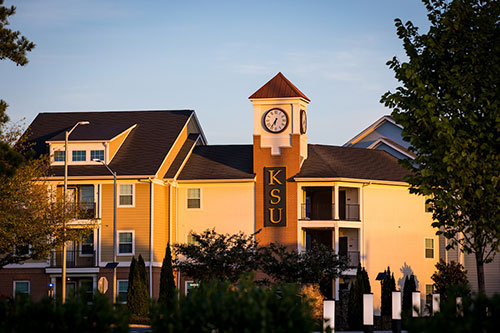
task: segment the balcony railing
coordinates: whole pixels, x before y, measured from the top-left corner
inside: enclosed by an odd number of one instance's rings
[[[96,203],[92,202],[79,202],[77,203],[72,203],[68,208],[69,211],[70,209],[71,215],[75,218],[73,219],[82,220],[88,220],[96,218]]]
[[[96,258],[95,251],[91,251],[87,254],[81,252],[77,250],[66,250],[66,266],[69,268],[97,267]],[[50,256],[50,267],[62,267],[63,251],[53,251]]]
[[[348,251],[347,254],[339,254],[339,256],[343,256],[347,257],[348,262],[348,266],[349,268],[353,268],[357,267],[360,262],[360,252],[358,251]]]
[[[305,203],[301,205],[301,220],[334,220],[335,212],[335,204],[322,204],[324,203],[316,204]],[[339,206],[339,220],[350,221],[360,221],[359,204],[344,204]]]

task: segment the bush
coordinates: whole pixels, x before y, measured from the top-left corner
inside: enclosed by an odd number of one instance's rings
[[[463,298],[462,302],[463,306],[459,308],[462,313],[458,313],[455,299],[457,295],[462,295],[451,290],[448,299],[441,302],[440,311],[429,317],[413,318],[407,313],[404,318],[405,326],[409,332],[430,333],[435,332],[446,333],[491,332],[491,333],[498,332],[500,325],[500,295],[497,294],[490,298],[480,294],[472,298],[468,296]]]
[[[391,276],[391,272],[389,266],[385,272],[385,278],[381,282],[381,316],[392,316],[392,292],[396,290],[395,278],[393,272]]]
[[[137,317],[146,317],[149,313],[149,296],[146,282],[144,261],[142,260],[142,256],[139,256],[138,262],[133,256],[131,263],[129,274],[129,281],[127,299],[127,307],[133,316],[134,322],[137,322]]]
[[[171,252],[170,248],[170,244],[167,244],[165,257],[163,261],[161,271],[160,280],[159,303],[172,303],[172,301],[176,296],[176,287],[174,279]]]
[[[308,332],[312,332],[314,327],[314,321],[311,314],[311,308],[308,300],[299,296],[298,287],[295,285],[285,284],[268,287],[257,286],[247,278],[243,278],[236,286],[227,281],[214,280],[201,283],[199,288],[191,290],[188,296],[181,296],[170,310],[161,304],[154,307],[152,318],[152,327],[154,332]]]
[[[64,304],[57,302],[50,298],[46,298],[39,302],[34,302],[28,297],[19,297],[14,300],[4,300],[0,301],[0,332],[22,333],[29,332],[49,332],[53,333],[66,332],[111,332],[115,333],[124,332],[129,332],[127,311],[125,307],[118,305],[115,310],[107,296],[98,293],[94,295],[91,303],[89,305],[87,296],[83,295],[77,298],[70,299]]]
[[[403,288],[402,307],[402,312],[411,312],[413,303],[412,298],[412,293],[416,291],[416,284],[414,275],[409,276],[411,277],[406,276]]]
[[[434,281],[435,291],[440,294],[442,300],[446,300],[450,291],[450,288],[455,287],[461,286],[465,293],[465,295],[460,296],[464,296],[468,294],[470,289],[469,284],[467,277],[467,272],[463,266],[452,261],[448,263],[441,259],[435,266],[437,270],[430,278]]]

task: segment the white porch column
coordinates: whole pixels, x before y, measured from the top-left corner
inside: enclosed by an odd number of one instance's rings
[[[338,184],[335,184],[334,187],[334,219],[337,220],[339,219],[339,189]]]
[[[334,237],[334,251],[338,256],[339,250],[339,227],[337,222],[335,222]],[[335,280],[334,286],[334,290],[335,294],[334,296],[337,301],[339,300],[339,279],[338,276]]]

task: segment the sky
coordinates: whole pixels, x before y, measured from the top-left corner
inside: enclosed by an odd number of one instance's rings
[[[10,18],[10,29],[18,30],[37,45],[28,55],[30,63],[22,68],[7,60],[0,61],[0,98],[10,104],[7,112],[12,121],[30,123],[39,112],[62,111],[164,110],[194,109],[210,144],[252,143],[253,109],[248,97],[280,71],[311,100],[308,109],[308,143],[342,145],[382,116],[391,112],[380,103],[380,97],[388,90],[392,91],[399,85],[386,62],[395,56],[405,59],[401,41],[397,37],[393,19],[411,20],[424,34],[428,27],[425,7],[420,0],[405,0],[253,1],[81,0],[6,0],[4,4],[17,6],[17,14]]]

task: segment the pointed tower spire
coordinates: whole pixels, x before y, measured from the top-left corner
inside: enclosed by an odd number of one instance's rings
[[[253,94],[248,98],[251,99],[278,98],[288,98],[299,97],[305,99],[308,103],[311,100],[307,97],[294,85],[280,72],[270,80]]]

